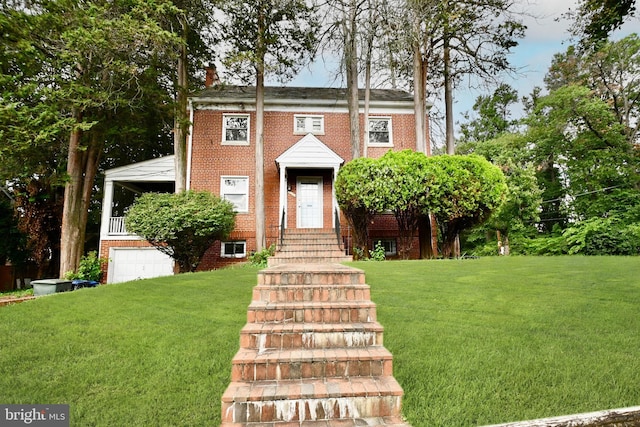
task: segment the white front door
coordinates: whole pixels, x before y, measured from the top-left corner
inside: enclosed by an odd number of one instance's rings
[[[323,228],[323,182],[322,177],[299,177],[297,181],[297,228]]]

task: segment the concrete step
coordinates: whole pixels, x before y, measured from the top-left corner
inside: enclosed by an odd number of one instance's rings
[[[262,270],[258,274],[258,285],[312,285],[316,284],[320,285],[355,284],[365,284],[365,271],[338,264],[328,263],[316,263],[318,264],[300,265],[282,265]]]
[[[281,422],[310,421],[377,418],[382,417],[400,417],[402,389],[393,377],[361,377],[348,379],[344,378],[332,378],[312,380],[294,380],[247,382],[233,381],[222,396],[222,423]],[[332,423],[329,425],[341,425]]]
[[[338,248],[334,245],[325,245],[306,244],[302,245],[288,245],[280,249],[277,253],[282,255],[289,254],[308,254],[308,256],[334,255],[345,256],[344,251]]]
[[[341,420],[325,420],[315,421],[293,422],[278,422],[222,423],[220,427],[293,427],[379,427],[410,427],[399,417],[377,417],[375,418],[364,418]]]
[[[283,302],[326,302],[357,301],[370,300],[370,289],[368,285],[353,284],[340,285],[308,285],[257,285],[253,290],[253,300],[272,303]]]
[[[363,418],[339,420],[323,420],[315,421],[293,422],[265,422],[233,423],[222,423],[221,427],[296,427],[384,427],[411,427],[399,417],[376,417],[374,418]]]
[[[302,349],[277,349],[261,351],[257,349],[241,349],[237,352],[232,361],[232,381],[255,381],[288,380],[322,378],[342,378],[392,376],[392,354],[382,346],[371,346],[369,347]]]
[[[357,301],[333,302],[329,307],[327,303],[317,302],[269,303],[261,301],[252,301],[247,310],[247,323],[257,323],[308,322],[331,323],[363,323],[376,321],[376,305],[369,301]]]
[[[324,257],[320,258],[314,257],[302,257],[280,258],[276,255],[277,256],[269,257],[267,263],[268,267],[278,266],[282,265],[301,264],[328,263],[340,263],[349,262],[353,260],[351,256],[329,257]]]
[[[283,242],[279,244],[278,249],[275,255],[269,258],[267,262],[269,267],[287,264],[341,263],[351,261],[351,257],[345,255],[338,241],[337,237],[333,231],[315,230],[299,230],[297,231],[287,231],[284,236]]]
[[[240,332],[240,348],[254,349],[260,352],[276,349],[313,349],[343,347],[347,348],[373,346],[383,346],[383,327],[377,321],[369,323],[356,323],[350,324],[336,323],[338,324],[328,323],[321,324],[317,323],[305,324],[294,323],[280,324],[247,323]]]

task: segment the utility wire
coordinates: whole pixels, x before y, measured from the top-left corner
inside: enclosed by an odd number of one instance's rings
[[[621,187],[623,187],[627,184],[619,184],[621,185],[612,186],[600,189],[569,196],[575,198],[583,196],[600,192],[602,192]],[[558,198],[546,200],[541,202],[541,204],[544,203],[548,203],[565,200],[563,196],[562,198]]]

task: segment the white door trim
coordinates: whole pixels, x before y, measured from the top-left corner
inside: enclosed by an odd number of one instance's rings
[[[301,176],[297,178],[297,208],[296,212],[297,224],[297,228],[323,228],[323,212],[324,208],[323,197],[323,178],[320,176]],[[317,187],[314,192],[313,186]]]

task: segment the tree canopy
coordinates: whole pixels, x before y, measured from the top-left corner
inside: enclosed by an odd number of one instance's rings
[[[447,258],[459,255],[452,244],[460,232],[484,221],[503,201],[506,191],[506,186],[502,172],[480,156],[453,156],[445,155],[428,157],[421,153],[406,150],[399,152],[390,152],[378,160],[364,158],[354,159],[341,169],[336,180],[336,195],[339,205],[354,229],[354,240],[358,236],[357,242],[366,254],[368,235],[367,227],[374,215],[391,211],[395,216],[400,232],[400,256],[407,257],[421,218],[430,214],[435,215],[441,234],[441,254]]]
[[[528,223],[536,226],[522,235],[524,244],[517,244],[520,253],[550,253],[623,254],[638,253],[637,234],[635,223],[640,207],[640,158],[637,116],[640,112],[639,82],[640,71],[640,43],[637,35],[633,34],[618,41],[602,43],[594,50],[582,50],[570,45],[565,52],[556,55],[545,80],[548,92],[544,94],[537,88],[525,105],[527,114],[520,127],[494,139],[476,140],[461,147],[470,152],[481,154],[502,167],[510,184],[515,177],[520,183],[516,188],[519,196],[510,191],[509,199],[519,202],[493,216],[496,220],[504,215],[521,218],[521,225]],[[537,211],[540,217],[520,203],[527,200],[526,207],[536,201],[534,186],[527,184],[532,178],[527,170],[534,171],[538,189],[542,192]],[[512,169],[504,155],[510,155],[518,169]],[[491,114],[485,110],[482,120],[487,121]],[[495,230],[501,231],[500,223],[491,223]],[[473,121],[468,129],[475,129]],[[531,241],[531,237],[538,238],[538,242]]]

